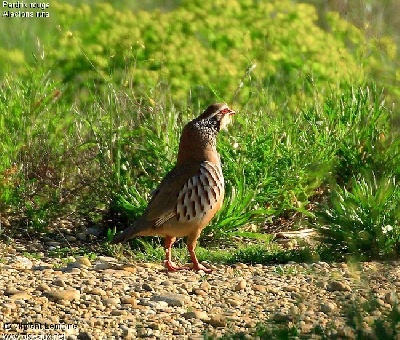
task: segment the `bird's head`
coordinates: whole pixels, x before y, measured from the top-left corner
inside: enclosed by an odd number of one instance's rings
[[[217,152],[216,154],[216,139],[220,130],[226,127],[235,111],[231,110],[226,103],[216,103],[211,105],[199,116],[188,123],[184,128],[181,137],[178,155],[178,164],[182,164],[195,161],[202,161],[206,160],[215,163],[219,163],[219,157]]]
[[[223,103],[216,103],[209,105],[207,109],[196,119],[199,120],[204,120],[209,122],[218,129],[216,130],[219,131],[226,128],[230,121],[233,114],[235,114],[235,111],[229,108],[227,104]]]

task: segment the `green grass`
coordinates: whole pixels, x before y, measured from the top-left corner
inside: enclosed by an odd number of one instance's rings
[[[271,112],[261,106],[256,110],[245,105],[236,116],[228,132],[222,132],[218,143],[228,190],[223,209],[203,233],[204,240],[213,239],[217,244],[232,236],[252,238],[263,244],[262,226],[265,221],[295,211],[300,217],[299,224],[304,226],[337,225],[343,228],[329,229],[334,234],[328,243],[334,244],[339,252],[345,249],[339,245],[349,231],[358,241],[357,248],[370,248],[370,238],[358,237],[363,229],[381,230],[380,234],[372,234],[375,244],[372,256],[395,254],[399,246],[398,190],[399,150],[394,131],[389,128],[393,112],[386,107],[379,91],[372,87],[355,88],[348,86],[341,95],[332,94],[324,98],[317,95],[313,106],[305,105],[294,114]],[[118,221],[124,226],[143,212],[150,193],[173,165],[180,132],[184,124],[199,112],[196,108],[178,109],[172,103],[167,88],[152,92],[154,106],[142,102],[135,92],[128,92],[113,85],[91,105],[83,109],[62,100],[62,86],[52,81],[43,64],[26,79],[4,78],[8,86],[0,88],[1,128],[1,143],[4,151],[0,160],[1,187],[0,212],[8,221],[17,225],[24,225],[29,233],[46,231],[50,222],[59,217],[74,215],[99,223],[105,212],[111,209],[125,218],[120,221],[116,220],[107,226],[113,233]],[[324,189],[327,197],[316,209],[310,210],[316,191]],[[355,228],[352,219],[364,219],[359,228]],[[266,259],[255,259],[246,261],[266,263]],[[259,227],[249,232],[249,224],[254,224]]]
[[[181,130],[186,122],[196,116],[212,101],[235,97],[234,107],[238,112],[229,130],[221,133],[218,142],[226,184],[226,196],[223,208],[202,234],[201,242],[210,247],[222,248],[231,244],[233,236],[249,242],[228,255],[218,251],[206,253],[203,258],[225,263],[235,262],[260,263],[308,260],[329,255],[335,259],[352,254],[365,258],[397,257],[399,249],[399,153],[398,131],[394,128],[398,113],[390,103],[398,93],[391,88],[384,90],[378,85],[382,79],[371,74],[360,78],[356,64],[359,49],[377,47],[364,41],[362,33],[338,18],[328,15],[333,32],[321,31],[316,22],[300,20],[304,15],[314,13],[313,7],[298,5],[289,9],[287,2],[273,3],[273,8],[282,13],[283,26],[275,27],[261,46],[259,32],[252,31],[255,57],[250,59],[241,42],[228,39],[223,30],[214,36],[205,31],[199,55],[207,51],[218,62],[235,74],[226,88],[226,78],[202,71],[208,58],[201,60],[183,75],[156,74],[157,67],[150,70],[156,81],[138,85],[136,75],[144,76],[146,67],[137,63],[143,59],[118,59],[113,67],[100,61],[108,56],[105,49],[104,24],[112,24],[110,48],[121,41],[128,44],[121,22],[129,13],[122,14],[114,22],[111,15],[86,31],[85,7],[78,9],[76,17],[61,17],[63,5],[54,5],[54,19],[43,26],[36,20],[31,32],[25,27],[19,41],[6,34],[8,25],[1,29],[4,46],[24,45],[25,57],[31,52],[35,56],[0,78],[0,222],[7,227],[0,228],[0,234],[9,240],[22,232],[27,237],[34,237],[50,231],[58,218],[78,219],[107,230],[103,240],[109,241],[116,231],[123,228],[142,213],[151,192],[174,164]],[[296,227],[311,226],[320,229],[324,245],[317,249],[297,249],[285,252],[270,244],[270,237],[264,233],[263,224],[293,215],[297,218]],[[354,78],[333,71],[331,58],[321,65],[325,51],[318,50],[312,65],[315,73],[304,72],[307,67],[292,28],[297,25],[309,25],[322,37],[332,39],[338,45]],[[60,35],[73,26],[74,32],[57,40],[44,33],[36,43],[30,34],[55,23],[58,19],[63,25]],[[142,251],[148,259],[160,260],[162,254],[157,240],[145,239],[144,243],[132,240],[131,246]],[[252,9],[247,9],[244,3],[235,9],[233,2],[227,12],[252,15],[257,25],[265,24]],[[226,63],[217,56],[228,47],[236,52],[243,51],[246,60],[229,59]],[[153,31],[146,30],[146,44],[156,56],[167,45],[153,41]],[[182,51],[171,59],[166,58],[160,70],[183,71],[174,63],[186,54]],[[149,24],[157,32],[160,21],[155,22],[150,14],[141,13],[139,31]],[[281,46],[283,54],[276,54],[274,59],[260,64],[257,58],[271,52],[273,46]],[[166,19],[174,12],[184,24],[188,1],[164,15]],[[193,26],[178,25],[175,45],[181,41],[180,32],[193,31],[197,21],[192,21]],[[9,65],[12,54],[1,50],[0,61]],[[99,16],[119,11],[109,6],[102,5]],[[307,40],[307,44],[320,48],[324,43]],[[196,3],[199,15],[209,6]],[[216,18],[210,18],[209,27],[221,24]],[[188,255],[177,250],[178,259],[184,261]],[[208,75],[220,80],[221,84],[202,77]],[[301,26],[304,37],[308,37],[307,26]],[[382,51],[382,66],[387,59]],[[197,41],[196,34],[192,34],[193,44]]]
[[[251,265],[258,264],[284,264],[290,262],[310,262],[322,260],[326,260],[333,261],[334,257],[318,247],[304,247],[288,250],[283,248],[270,237],[262,242],[253,241],[249,242],[249,239],[244,238],[231,241],[227,244],[221,240],[213,243],[203,242],[196,248],[196,254],[199,261],[205,261],[211,264],[216,264],[233,265],[239,263],[243,263]],[[106,244],[104,246],[104,251],[109,254],[127,261],[149,262],[162,263],[165,258],[162,238],[134,238],[128,250],[126,246],[119,245],[111,247]],[[190,262],[189,255],[184,241],[178,241],[172,249],[172,260],[180,264]]]
[[[398,227],[400,223],[400,192],[398,180],[395,175],[384,175],[379,177],[373,172],[361,173],[351,181],[351,188],[342,188],[337,185],[333,188],[330,200],[330,206],[318,212],[321,224],[319,229],[324,243],[329,244],[338,252],[347,253],[359,256],[361,259],[397,257],[400,250],[400,235]]]

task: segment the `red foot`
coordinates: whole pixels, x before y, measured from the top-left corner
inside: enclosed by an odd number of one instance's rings
[[[207,268],[201,264],[199,263],[195,264],[193,264],[192,270],[199,271],[201,270],[205,272],[206,273],[211,273],[212,271],[212,269]]]
[[[189,270],[192,268],[188,267],[184,267],[186,266],[180,267],[174,266],[171,261],[165,260],[164,263],[168,271],[173,272],[183,270]]]

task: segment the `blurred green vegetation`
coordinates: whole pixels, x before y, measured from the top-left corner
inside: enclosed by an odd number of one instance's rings
[[[389,36],[382,36],[377,39],[369,39],[363,31],[343,19],[335,12],[319,13],[313,5],[284,0],[263,2],[249,0],[245,1],[216,1],[209,3],[198,1],[181,1],[178,5],[170,2],[161,8],[149,12],[138,9],[134,2],[129,6],[133,10],[127,10],[120,4],[89,2],[74,4],[57,1],[51,3],[51,20],[35,21],[36,29],[26,26],[23,36],[8,40],[13,56],[3,49],[0,55],[2,65],[12,63],[12,68],[20,71],[25,67],[24,60],[30,62],[32,51],[36,58],[43,58],[50,65],[55,77],[67,84],[74,100],[79,92],[83,92],[82,99],[87,102],[91,97],[87,92],[93,93],[103,84],[111,82],[145,90],[162,82],[169,83],[175,104],[189,100],[193,103],[204,105],[214,97],[213,88],[226,101],[236,100],[243,104],[252,100],[255,87],[269,88],[265,105],[274,110],[286,99],[292,108],[305,101],[313,99],[311,95],[315,87],[329,92],[338,90],[342,84],[351,83],[357,86],[372,77],[379,84],[383,83],[390,93],[398,94],[398,74],[393,74],[393,64],[398,58],[395,41]],[[148,2],[143,8],[156,8],[156,2]],[[239,99],[234,95],[240,86]],[[322,19],[327,28],[318,25]]]

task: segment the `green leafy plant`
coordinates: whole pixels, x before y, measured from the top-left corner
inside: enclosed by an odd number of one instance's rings
[[[362,84],[370,74],[381,72],[390,75],[393,70],[393,63],[396,58],[396,50],[394,42],[386,36],[379,40],[367,39],[362,31],[344,20],[335,12],[326,13],[319,19],[315,6],[284,0],[263,2],[237,1],[208,3],[197,1],[183,1],[170,11],[123,11],[108,3],[83,3],[74,5],[60,1],[52,2],[52,17],[56,38],[50,44],[46,41],[37,47],[37,54],[47,59],[59,73],[60,79],[69,84],[68,92],[73,97],[79,95],[88,102],[87,88],[94,93],[112,83],[117,84],[122,83],[129,87],[141,88],[144,92],[162,82],[168,82],[174,95],[174,102],[180,104],[188,98],[193,103],[200,101],[202,105],[215,97],[210,89],[215,88],[222,98],[234,98],[242,104],[254,99],[254,88],[268,88],[266,102],[269,108],[274,109],[286,101],[293,109],[299,102],[310,101],[313,87],[337,92],[344,83]],[[13,62],[21,66],[29,57],[15,48]],[[252,70],[252,74],[243,81],[243,71],[250,65],[257,65]],[[9,54],[0,51],[0,61],[10,63]],[[237,85],[242,84],[240,93],[236,93]],[[397,87],[387,84],[394,93]],[[285,95],[279,90],[283,87],[287,90]],[[319,20],[324,22],[324,28],[318,25]]]
[[[245,176],[242,175],[238,178],[230,179],[225,195],[224,205],[221,211],[209,226],[205,229],[204,234],[208,236],[210,234],[217,239],[219,238],[237,236],[243,236],[256,239],[265,238],[265,235],[255,232],[246,232],[242,230],[244,225],[250,223],[258,223],[264,221],[269,211],[263,208],[255,208],[256,203],[255,200],[256,196],[260,189],[251,189],[245,185]]]
[[[351,181],[351,188],[344,188],[337,186],[333,188],[329,206],[318,213],[322,225],[319,229],[323,242],[331,245],[335,250],[344,254],[353,254],[362,258],[383,257],[397,254],[400,249],[400,189],[395,176],[386,176],[379,178],[372,172],[365,172]]]

